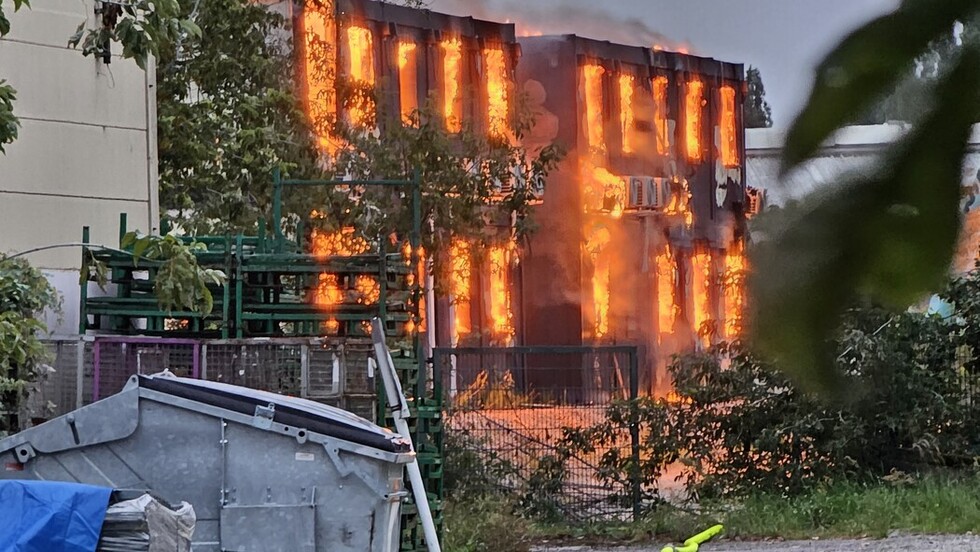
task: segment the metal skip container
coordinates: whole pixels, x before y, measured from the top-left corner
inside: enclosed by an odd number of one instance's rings
[[[0,441],[0,478],[66,481],[150,492],[173,504],[185,501],[192,505],[197,517],[192,540],[194,551],[385,552],[398,550],[400,502],[407,494],[403,481],[404,465],[413,459],[410,442],[351,413],[314,402],[230,385],[166,375],[132,376],[122,392]]]

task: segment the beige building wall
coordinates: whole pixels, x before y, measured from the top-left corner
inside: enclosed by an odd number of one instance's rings
[[[0,41],[0,76],[18,91],[14,109],[21,122],[20,136],[0,158],[0,251],[12,253],[49,245],[80,241],[83,226],[90,226],[92,243],[117,246],[119,213],[127,213],[130,227],[147,232],[156,232],[159,218],[156,167],[156,113],[154,72],[140,70],[133,61],[115,56],[109,65],[66,46],[68,39],[83,20],[92,25],[95,19],[91,0],[32,0],[32,7],[13,14],[9,2],[4,7],[11,21],[11,32]],[[77,272],[82,254],[78,248],[63,248],[30,254],[29,261],[48,272],[65,297],[65,320],[54,329],[67,331],[77,327]]]

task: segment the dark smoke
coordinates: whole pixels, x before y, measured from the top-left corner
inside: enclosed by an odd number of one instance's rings
[[[525,0],[432,0],[430,9],[452,14],[496,21],[508,21],[516,24],[518,35],[539,34],[575,34],[584,37],[630,45],[649,47],[657,46],[666,50],[690,50],[687,46],[674,41],[635,18],[619,19],[607,13],[591,9],[565,5],[557,6],[540,1],[536,2]]]

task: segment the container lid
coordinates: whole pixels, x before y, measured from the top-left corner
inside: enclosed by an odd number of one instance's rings
[[[305,399],[227,384],[196,379],[176,377],[169,375],[139,376],[139,387],[253,416],[257,406],[275,405],[274,422],[315,432],[339,439],[394,453],[411,453],[411,444],[396,433],[378,426],[367,420],[344,410]]]

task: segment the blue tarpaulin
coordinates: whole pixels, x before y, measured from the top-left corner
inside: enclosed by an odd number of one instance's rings
[[[0,552],[95,552],[112,489],[74,483],[43,481],[0,480]]]

